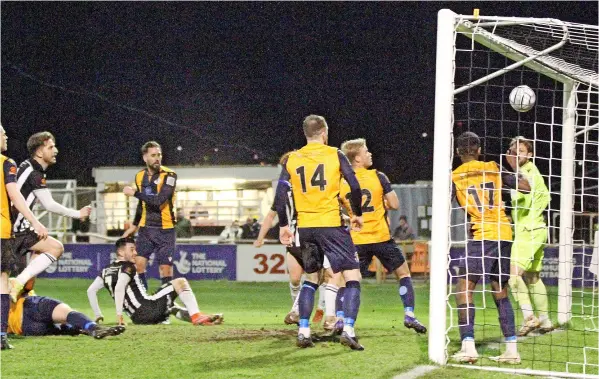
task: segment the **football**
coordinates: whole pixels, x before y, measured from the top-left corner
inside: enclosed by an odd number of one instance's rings
[[[521,85],[514,88],[511,92],[509,96],[510,105],[511,105],[513,109],[519,112],[526,112],[530,110],[535,104],[536,100],[536,96],[534,91],[529,87],[525,85]]]

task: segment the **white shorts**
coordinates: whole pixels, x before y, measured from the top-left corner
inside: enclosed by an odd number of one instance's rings
[[[331,265],[328,259],[325,254],[323,261],[323,267],[326,271],[326,269],[330,269],[331,267]]]

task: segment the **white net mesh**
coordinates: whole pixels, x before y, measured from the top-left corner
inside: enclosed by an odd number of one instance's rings
[[[472,131],[482,138],[482,161],[495,161],[503,167],[508,167],[505,154],[513,137],[523,136],[533,141],[535,163],[552,198],[544,214],[548,242],[544,248],[543,268],[540,275],[548,289],[550,318],[557,325],[559,304],[567,304],[569,323],[549,333],[533,332],[518,341],[523,368],[566,373],[599,375],[599,294],[597,280],[597,238],[599,187],[599,92],[598,55],[599,27],[561,22],[557,20],[523,20],[487,17],[475,21],[463,19],[456,25],[455,58],[454,138],[466,131]],[[473,239],[469,233],[471,225],[455,200],[452,206],[449,263],[450,290],[448,299],[449,315],[447,354],[451,354],[460,349],[460,342],[454,282],[469,273],[457,270],[459,259],[468,254],[466,244]],[[479,353],[489,356],[500,354],[502,335],[490,289],[480,281],[474,296],[476,311],[474,331]],[[516,112],[509,103],[509,92],[518,85],[526,85],[533,89],[537,98],[535,106],[527,113]],[[561,209],[564,184],[573,183],[573,209]],[[565,267],[570,288],[566,297],[558,293],[560,269]],[[521,311],[513,300],[517,329],[523,321]],[[564,146],[572,146],[575,152],[573,161],[562,161],[567,155]],[[570,134],[563,132],[568,128],[575,128],[575,141],[563,142]],[[506,203],[506,213],[511,214],[510,198],[504,190],[503,199]],[[572,217],[572,228],[560,231],[566,224],[561,217]],[[514,67],[514,61],[527,61],[523,66]],[[458,157],[452,156],[455,169],[460,163]],[[490,365],[491,361],[479,360],[477,364]],[[563,170],[571,165],[573,170]]]

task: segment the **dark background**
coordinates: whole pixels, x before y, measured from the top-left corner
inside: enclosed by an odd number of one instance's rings
[[[275,164],[281,154],[304,144],[300,121],[312,112],[326,117],[330,127],[330,144],[338,146],[345,139],[366,137],[377,168],[386,172],[394,184],[432,179],[435,49],[437,12],[446,6],[457,13],[472,14],[473,7],[481,7],[481,15],[558,18],[562,20],[597,25],[598,2],[505,2],[501,3],[373,2],[326,3],[302,2],[185,2],[1,2],[1,120],[10,139],[7,155],[20,162],[27,157],[25,145],[30,134],[47,129],[55,134],[60,152],[57,165],[51,170],[50,178],[76,178],[82,185],[93,185],[91,167],[115,165],[142,165],[138,147],[151,138],[162,143],[166,165],[225,164]]]

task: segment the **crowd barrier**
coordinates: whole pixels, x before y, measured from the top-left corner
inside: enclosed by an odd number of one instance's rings
[[[250,244],[187,244],[178,246],[173,256],[175,277],[185,277],[191,280],[225,280],[251,282],[258,281],[287,281],[285,254],[285,248],[280,245],[265,245],[259,249]],[[40,277],[51,278],[81,278],[92,279],[116,257],[113,244],[66,244],[63,256],[49,267]],[[591,265],[592,248],[575,248],[573,256],[573,287],[591,284],[595,276],[587,269]],[[541,275],[547,285],[558,285],[559,251],[558,247],[547,247]],[[412,270],[416,272],[428,271],[428,253],[425,247],[419,245],[414,252],[417,257],[411,260]],[[457,274],[457,263],[459,258],[465,255],[464,247],[456,247],[451,249],[450,269]],[[147,275],[151,278],[159,278],[158,265],[152,254],[148,262]]]

